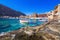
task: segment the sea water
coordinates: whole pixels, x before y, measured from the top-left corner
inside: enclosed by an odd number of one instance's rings
[[[20,29],[20,28],[29,26],[32,27],[37,26],[43,24],[43,22],[41,21],[35,20],[35,21],[31,19],[28,20],[30,21],[26,24],[25,25],[20,23],[20,20],[19,22],[20,19],[12,19],[4,18],[0,18],[0,33],[3,32],[11,32],[11,31]],[[33,21],[34,21],[34,22],[33,23]]]

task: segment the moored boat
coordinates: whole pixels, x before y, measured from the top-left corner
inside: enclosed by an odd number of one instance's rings
[[[19,20],[21,24],[26,23],[28,23],[28,20]]]

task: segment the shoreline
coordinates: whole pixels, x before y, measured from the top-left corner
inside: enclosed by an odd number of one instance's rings
[[[0,36],[4,36],[4,35],[8,34],[12,35],[10,34],[16,34],[18,32],[22,31],[22,29],[29,28],[36,29],[40,27],[41,25],[45,25],[46,22],[45,22],[42,24],[37,26],[31,27],[23,27],[17,30],[15,30],[8,32],[4,32],[0,33]]]
[[[28,36],[33,36],[35,34],[39,33],[41,36],[45,36],[43,38],[48,40],[48,39],[52,39],[53,40],[52,38],[54,38],[55,40],[57,40],[57,36],[58,38],[60,37],[60,31],[59,31],[60,30],[59,28],[60,28],[60,25],[59,25],[60,24],[58,21],[50,21],[50,22],[45,23],[39,26],[36,26],[36,27],[25,27],[18,30],[17,30],[7,33],[7,35],[0,36],[0,38],[6,38],[6,37],[13,38],[14,39],[17,36],[21,35],[20,33],[24,33],[25,36],[27,34]],[[57,27],[57,29],[55,27]],[[58,30],[56,31],[56,30]],[[59,25],[59,26],[58,25]],[[51,29],[52,28],[52,29]],[[44,38],[45,37],[45,38]],[[48,38],[47,38],[48,37]]]

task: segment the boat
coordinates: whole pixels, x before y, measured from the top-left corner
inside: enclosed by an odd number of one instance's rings
[[[21,24],[28,23],[28,20],[19,20]]]

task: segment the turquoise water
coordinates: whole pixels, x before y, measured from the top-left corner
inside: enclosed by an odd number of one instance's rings
[[[43,22],[36,20],[35,21],[31,19],[28,20],[30,21],[26,24],[21,24],[19,21],[19,19],[12,19],[0,18],[0,33],[3,32],[9,32],[15,30],[17,30],[23,27],[30,26],[32,27],[37,26],[41,24],[43,24]]]

